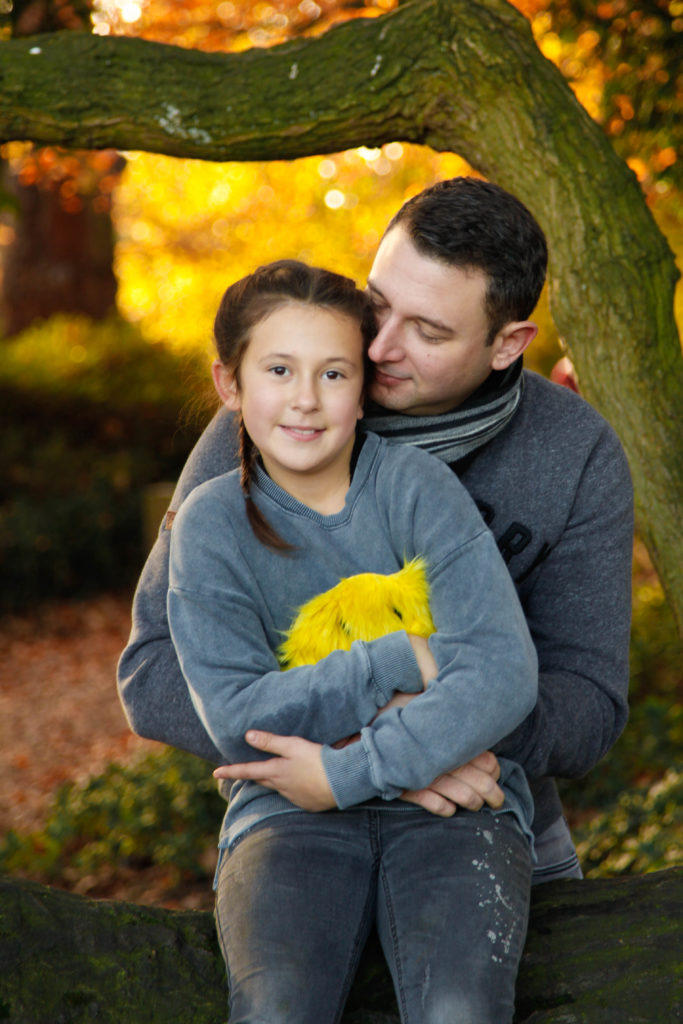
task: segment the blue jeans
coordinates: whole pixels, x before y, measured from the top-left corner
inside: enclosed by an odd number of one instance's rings
[[[216,913],[220,943],[227,966],[230,995],[230,1024],[329,1024],[339,1021],[364,946],[373,924],[376,928],[391,974],[403,1024],[504,1024],[513,1020],[515,982],[527,928],[531,870],[530,849],[513,816],[459,811],[450,819],[439,819],[419,809],[393,812],[360,809],[318,814],[291,812],[266,819],[237,839],[223,855],[218,871]]]
[[[535,850],[538,860],[532,876],[532,886],[559,879],[573,878],[582,879],[583,875],[568,825],[565,817],[560,817],[548,828],[535,837]]]

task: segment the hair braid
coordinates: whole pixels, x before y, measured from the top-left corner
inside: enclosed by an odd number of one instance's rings
[[[244,495],[247,518],[254,533],[261,543],[284,553],[295,550],[293,546],[282,538],[273,528],[253,500],[251,493],[251,484],[255,462],[258,456],[258,451],[246,429],[244,422],[240,416],[239,433],[240,485]]]

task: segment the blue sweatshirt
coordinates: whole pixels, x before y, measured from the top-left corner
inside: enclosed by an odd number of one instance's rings
[[[259,470],[252,495],[272,526],[297,550],[284,556],[259,543],[249,525],[236,471],[200,485],[182,506],[172,529],[168,615],[173,639],[197,714],[223,757],[231,762],[262,757],[243,741],[249,727],[304,737],[324,745],[322,762],[339,809],[378,799],[388,809],[403,790],[423,788],[440,773],[492,746],[525,720],[537,697],[537,659],[515,589],[491,534],[464,488],[444,464],[417,450],[392,446],[369,433],[361,450],[343,511],[327,517],[299,503]],[[349,652],[334,652],[318,664],[280,671],[275,652],[300,606],[344,577],[364,572],[394,573],[416,555],[427,560],[432,615],[437,631],[428,641],[439,670],[436,679],[406,707],[372,719],[398,689],[418,693],[422,688],[419,668],[403,630],[368,642],[356,641]],[[234,783],[222,838],[227,841],[266,816],[295,808],[286,799],[251,782]],[[528,829],[533,811],[523,773],[506,763],[503,782],[507,811],[513,810]],[[337,751],[330,744],[360,730],[361,741]]]

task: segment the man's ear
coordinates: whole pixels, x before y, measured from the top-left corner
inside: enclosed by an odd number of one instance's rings
[[[215,387],[223,403],[228,410],[233,411],[238,411],[241,406],[241,402],[237,380],[235,374],[217,359],[212,365],[212,376]]]
[[[494,370],[504,370],[514,362],[526,349],[536,336],[538,332],[538,328],[536,324],[530,321],[512,322],[505,325],[497,335],[493,343],[495,353],[491,365]]]

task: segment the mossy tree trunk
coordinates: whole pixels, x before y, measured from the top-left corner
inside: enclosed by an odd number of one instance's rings
[[[179,912],[115,902],[94,901],[32,883],[7,878],[0,880],[0,1019],[13,1024],[84,1024],[95,1019],[101,1024],[223,1024],[227,1016],[227,993],[224,968],[215,937],[212,915],[199,912]],[[683,1014],[683,980],[681,976],[680,935],[683,910],[683,868],[643,876],[597,881],[550,883],[533,890],[530,928],[517,986],[517,1024],[670,1024]],[[367,949],[347,1004],[342,1024],[398,1024],[398,1014],[389,974],[376,944]]]
[[[137,149],[214,161],[286,159],[400,139],[462,154],[473,167],[518,195],[531,208],[547,232],[551,249],[550,290],[553,317],[580,374],[583,393],[617,428],[628,454],[636,488],[639,524],[683,633],[683,541],[678,512],[683,501],[683,375],[680,345],[673,313],[673,296],[677,273],[672,253],[649,213],[635,177],[577,101],[558,70],[537,49],[527,21],[505,0],[421,0],[380,18],[352,21],[319,37],[234,55],[209,54],[130,39],[62,33],[0,43],[0,141],[24,139],[73,147]]]

